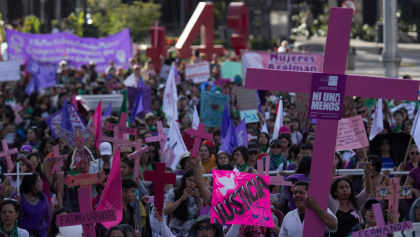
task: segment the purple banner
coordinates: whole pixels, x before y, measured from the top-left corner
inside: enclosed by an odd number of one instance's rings
[[[9,60],[19,60],[22,66],[26,59],[32,57],[36,62],[51,63],[58,66],[59,61],[65,60],[70,65],[79,68],[83,65],[88,65],[91,60],[96,63],[98,71],[103,71],[108,65],[109,60],[114,60],[116,66],[122,66],[124,69],[129,67],[128,59],[132,57],[130,33],[128,28],[118,33],[110,36],[99,38],[82,38],[66,32],[54,34],[29,34],[7,29],[7,36]]]
[[[312,78],[312,82],[310,96],[310,100],[308,114],[308,119],[317,119],[336,120],[340,120],[341,116],[346,84],[346,75],[338,74],[314,73]]]
[[[143,105],[144,111],[139,113],[136,117],[143,118],[144,118],[147,113],[152,112],[151,105],[152,105],[151,100],[151,88],[150,86],[146,86],[142,88],[131,87],[127,87],[128,97],[129,106],[129,110],[130,112],[133,108],[137,98],[138,94],[142,91],[143,95]]]
[[[70,116],[71,123],[74,131],[79,130],[81,130],[86,127],[86,126],[83,120],[80,115],[75,108],[73,104],[68,104],[68,109]],[[57,138],[58,136],[56,127],[61,127],[62,109],[57,112],[46,119],[45,121],[49,127],[53,135]]]

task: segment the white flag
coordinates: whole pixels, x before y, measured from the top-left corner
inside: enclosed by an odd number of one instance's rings
[[[133,72],[130,76],[125,79],[123,83],[124,83],[125,86],[130,87],[137,87],[136,79],[134,74]]]
[[[283,127],[283,104],[281,96],[279,100],[278,99],[279,106],[278,104],[278,109],[275,123],[273,133],[272,139],[277,139],[279,135],[279,130],[282,125]]]
[[[177,97],[178,98],[175,79],[175,67],[174,63],[172,63],[166,83],[163,98],[163,102],[162,109],[165,114],[166,114],[168,121],[172,118],[175,120],[176,124],[178,124]]]
[[[267,125],[265,122],[262,126],[261,134],[263,132],[269,134]]]
[[[417,114],[414,121],[413,126],[410,133],[413,137],[414,140],[416,144],[420,144],[420,125],[417,123],[419,123],[419,119],[420,115],[418,114]]]
[[[193,117],[192,128],[195,130],[199,129],[198,128],[198,126],[200,122],[200,120],[196,106],[194,104],[194,112]]]
[[[382,99],[378,99],[377,103],[373,120],[369,137],[369,140],[373,140],[376,135],[382,132],[383,128],[383,123],[382,104]]]
[[[181,154],[187,150],[179,130],[175,121],[172,118],[171,123],[171,124],[166,142],[164,146],[164,151],[162,155],[162,158],[161,162],[165,163],[167,167],[171,167],[174,171],[180,159]]]

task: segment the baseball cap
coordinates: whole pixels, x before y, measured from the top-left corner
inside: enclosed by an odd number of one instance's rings
[[[270,146],[274,145],[275,144],[281,145],[281,144],[280,140],[276,139],[274,139],[270,142]]]
[[[182,99],[186,99],[187,98],[183,95],[181,95],[178,97],[178,101]]]
[[[248,145],[248,151],[257,151],[258,152],[259,151],[258,146],[255,142],[250,142]]]
[[[362,213],[363,213],[367,210],[373,207],[371,206],[374,204],[380,203],[382,207],[382,202],[379,200],[373,198],[369,199],[369,200],[365,202]]]
[[[102,142],[100,145],[99,149],[100,151],[100,155],[112,155],[112,148],[110,143],[108,142]]]
[[[285,133],[290,134],[290,130],[288,126],[281,126],[279,130],[279,134]]]
[[[150,112],[146,114],[145,118],[146,120],[152,118],[156,118],[156,116],[151,112]]]

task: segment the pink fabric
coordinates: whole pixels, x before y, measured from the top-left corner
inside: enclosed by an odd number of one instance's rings
[[[72,98],[71,104],[73,104],[74,105],[76,110],[78,111],[78,106],[76,98],[77,93],[76,95],[76,92]]]
[[[101,101],[99,101],[98,105],[94,113],[93,118],[95,125],[95,132],[94,130],[95,136],[95,145],[99,150],[100,145],[102,142],[102,108]]]

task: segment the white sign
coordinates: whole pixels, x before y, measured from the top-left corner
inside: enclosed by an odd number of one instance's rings
[[[171,66],[172,65],[163,64],[159,74],[159,77],[166,80],[169,74],[169,73]]]
[[[345,0],[344,2],[343,0],[341,7],[344,8],[349,8],[353,9],[353,17],[356,14],[357,10],[357,6],[354,0]]]
[[[14,81],[19,80],[21,79],[20,74],[20,63],[17,61],[1,61],[0,64],[0,81]]]
[[[191,79],[192,79],[195,84],[199,84],[202,83],[207,82],[210,77],[210,70],[209,63],[206,61],[201,61],[203,62],[196,63],[192,65],[186,65],[185,73],[186,79],[187,81]]]

